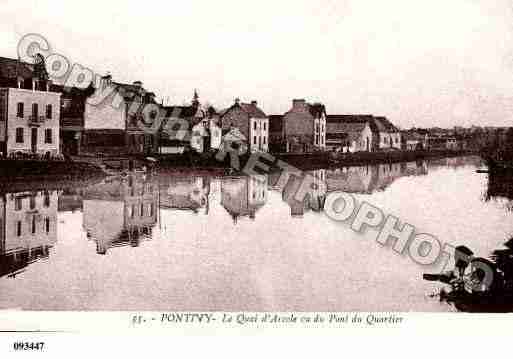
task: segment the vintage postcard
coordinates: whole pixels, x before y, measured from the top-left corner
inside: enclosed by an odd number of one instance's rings
[[[503,334],[513,322],[513,171],[513,2],[507,1],[446,0],[422,1],[391,0],[249,1],[38,1],[0,0],[0,352],[50,352],[61,336],[102,335],[237,334],[346,333],[366,335],[373,333],[432,333],[470,343],[493,329]]]

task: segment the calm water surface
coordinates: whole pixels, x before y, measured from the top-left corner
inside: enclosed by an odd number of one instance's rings
[[[0,197],[0,309],[19,308],[30,310],[138,310],[303,311],[454,311],[454,307],[430,297],[440,285],[422,281],[422,274],[435,269],[421,266],[374,241],[372,231],[362,234],[353,232],[347,224],[333,222],[322,211],[326,194],[338,190],[346,191],[415,226],[418,232],[430,233],[453,245],[465,244],[482,256],[487,256],[513,235],[513,214],[508,196],[510,184],[489,185],[488,175],[475,172],[481,165],[478,158],[459,158],[433,161],[312,171],[321,184],[304,203],[292,200],[294,182],[280,188],[275,175],[257,178],[217,176],[195,172],[113,178],[80,187],[69,186],[56,191],[6,193]]]

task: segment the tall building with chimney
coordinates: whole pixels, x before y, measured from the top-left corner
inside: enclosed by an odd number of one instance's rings
[[[326,110],[324,105],[320,103],[316,103],[312,104],[308,103],[303,99],[294,99],[292,103],[292,108],[284,114],[282,121],[282,130],[287,152],[312,152],[318,150],[324,150],[326,146]]]

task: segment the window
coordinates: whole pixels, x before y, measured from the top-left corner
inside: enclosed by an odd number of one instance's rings
[[[50,205],[50,196],[48,192],[45,192],[44,197],[44,207],[49,207]]]
[[[22,118],[24,117],[24,103],[21,103],[21,102],[17,104],[17,117]]]
[[[258,129],[257,128],[257,124],[255,120],[254,125],[254,130]]]
[[[45,220],[45,229],[47,234],[49,233],[50,229],[50,221],[49,217],[46,217]]]
[[[22,223],[21,221],[17,221],[16,228],[16,232],[18,237],[20,237],[22,233]]]
[[[52,129],[45,129],[45,143],[47,144],[51,144],[52,142]]]
[[[256,145],[257,143],[257,138],[255,135],[254,138],[253,144]]]
[[[144,205],[142,202],[140,205],[140,217],[143,217],[144,215]]]
[[[52,105],[50,104],[46,106],[46,118],[48,119],[52,119]]]
[[[32,216],[31,231],[32,234],[35,234],[36,232],[36,221],[35,216]]]
[[[32,105],[32,116],[34,120],[37,119],[38,115],[38,104],[36,103]]]
[[[20,197],[16,197],[15,200],[15,211],[20,211],[22,208],[22,198]]]
[[[266,122],[264,122],[263,125],[263,130],[266,131]]]
[[[36,198],[33,194],[31,197],[30,195],[30,208],[31,210],[35,209],[36,203]]]
[[[266,142],[266,137],[263,137],[263,143],[265,146]]]
[[[16,128],[16,143],[23,143],[24,141],[24,129],[22,128]]]

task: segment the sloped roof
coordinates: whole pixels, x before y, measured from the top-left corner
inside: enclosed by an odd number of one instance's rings
[[[251,118],[267,118],[267,116],[256,104],[240,103],[235,103],[235,104],[228,108],[220,111],[219,113],[220,117],[221,117],[225,116],[228,112],[232,110],[232,109],[239,108],[247,114]]]
[[[255,104],[240,103],[240,107],[251,117],[249,118],[267,118],[266,114]]]
[[[356,132],[361,133],[365,128],[367,123],[365,122],[329,122],[326,126],[326,133],[347,133]]]
[[[348,122],[347,120],[354,119],[354,116],[343,116],[337,116],[334,118],[332,117],[331,121],[327,122],[326,127],[326,136],[327,140],[332,140],[345,139],[349,141],[355,141],[359,139],[362,132],[370,121],[358,119],[352,122]]]
[[[364,114],[365,115],[355,114],[349,114],[345,115],[327,115],[326,119],[327,123],[338,123],[342,122],[351,123],[364,122],[371,121],[373,120],[373,116]]]
[[[379,116],[374,118],[374,120],[380,131],[381,132],[399,132],[398,128],[395,126],[385,117],[384,117]]]

